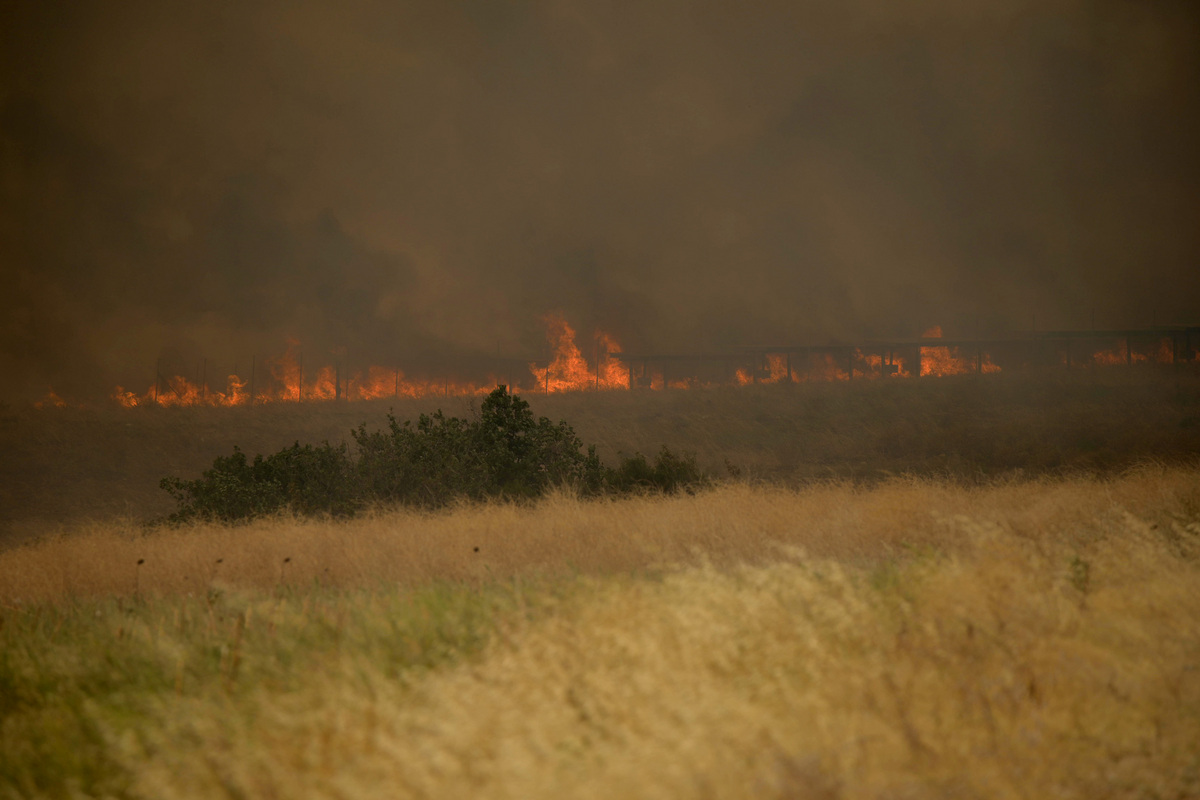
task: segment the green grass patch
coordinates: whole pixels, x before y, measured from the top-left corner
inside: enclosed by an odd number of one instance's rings
[[[477,656],[503,625],[516,625],[538,618],[581,587],[580,582],[511,582],[479,585],[437,583],[415,589],[387,587],[341,591],[317,586],[266,593],[214,588],[202,596],[180,596],[148,600],[98,599],[0,611],[0,797],[127,796],[131,777],[115,753],[124,737],[141,737],[164,706],[221,705],[244,712],[258,694],[285,694],[317,681],[354,681],[354,670],[369,668],[406,684],[423,674]]]

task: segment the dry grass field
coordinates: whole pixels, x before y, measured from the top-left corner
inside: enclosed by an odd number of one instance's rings
[[[1200,474],[1190,469],[1146,467],[1111,478],[1013,480],[973,487],[902,478],[866,488],[840,483],[793,489],[733,484],[697,496],[585,502],[560,495],[531,506],[474,506],[434,513],[390,512],[343,523],[272,519],[237,528],[198,527],[151,533],[132,525],[102,525],[0,554],[0,796],[223,797],[1195,797],[1200,784]]]
[[[252,452],[343,435],[389,404],[257,408],[9,411],[3,423],[6,543],[0,546],[0,798],[731,797],[806,798],[1192,798],[1200,795],[1200,382],[1186,371],[1117,371],[865,384],[533,397],[534,412],[567,420],[603,453],[690,448],[713,473],[742,472],[698,494],[581,501],[565,490],[530,504],[466,504],[436,512],[382,508],[346,521],[279,516],[237,526],[148,527],[146,520],[170,510],[154,487],[164,473],[192,477],[235,443]],[[400,417],[432,408],[396,405]],[[433,404],[463,414],[462,400]]]

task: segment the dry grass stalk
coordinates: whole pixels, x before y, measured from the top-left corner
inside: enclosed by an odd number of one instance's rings
[[[1200,504],[1195,472],[1149,466],[1109,481],[1069,480],[1010,481],[968,490],[929,480],[896,479],[866,491],[839,482],[795,490],[732,483],[698,496],[585,502],[560,494],[530,507],[501,504],[465,506],[445,512],[389,511],[346,522],[278,517],[239,527],[205,525],[148,532],[134,523],[98,523],[64,530],[58,537],[0,553],[0,599],[34,601],[102,594],[180,594],[202,592],[215,580],[234,586],[273,589],[283,580],[292,585],[359,586],[380,583],[420,584],[435,580],[485,581],[533,573],[598,575],[639,570],[688,561],[698,552],[715,564],[769,562],[778,545],[798,547],[815,556],[865,565],[901,555],[908,549],[936,547],[953,552],[960,540],[943,521],[962,515],[986,520],[1031,539],[1067,535],[1084,536],[1115,508],[1167,523],[1163,506]]]

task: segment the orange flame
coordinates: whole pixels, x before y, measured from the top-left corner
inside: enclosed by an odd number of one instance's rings
[[[173,406],[203,405],[224,406],[234,406],[247,404],[251,400],[245,388],[247,384],[236,375],[228,375],[226,391],[214,391],[204,387],[200,387],[180,376],[173,376],[140,394],[118,385],[110,397],[121,405],[127,408],[150,405]]]
[[[1133,363],[1156,363],[1165,364],[1172,363],[1174,359],[1174,353],[1170,337],[1163,337],[1154,349],[1149,352],[1134,350],[1131,355],[1128,350],[1128,341],[1121,341],[1116,348],[1096,351],[1093,355],[1093,362],[1098,365],[1107,366],[1115,366]]]
[[[990,354],[980,352],[976,358],[960,355],[958,347],[924,347],[920,347],[921,366],[921,376],[934,376],[939,377],[953,375],[965,374],[976,371],[989,374],[1001,371],[1000,367],[993,362]],[[942,339],[941,326],[934,326],[923,333],[923,338]]]
[[[576,332],[561,315],[548,315],[542,319],[547,327],[547,338],[555,353],[544,369],[531,362],[528,367],[536,382],[535,387],[547,393],[593,389],[627,389],[629,385],[629,367],[619,360],[611,358],[612,354],[621,352],[621,348],[610,335],[598,331],[594,338],[596,366],[590,367],[576,343]]]
[[[66,408],[68,403],[50,388],[44,398],[34,403],[34,407],[39,409],[50,408]]]
[[[237,406],[274,402],[299,402],[378,399],[390,397],[465,396],[485,394],[498,384],[494,376],[484,383],[410,378],[397,367],[372,366],[355,372],[326,364],[307,367],[297,341],[289,341],[286,351],[278,357],[257,360],[252,374],[262,378],[250,381],[237,374],[228,375],[223,389],[215,388],[206,380],[195,383],[181,376],[160,376],[153,386],[140,393],[117,386],[110,398],[124,407],[157,406]],[[634,375],[628,362],[621,359],[622,348],[612,336],[600,330],[593,334],[591,360],[576,342],[576,330],[558,313],[542,318],[552,352],[548,362],[527,364],[534,383],[528,387],[512,386],[513,391],[556,393],[589,390],[625,390],[635,385],[653,390],[698,388],[712,384],[696,376],[667,375],[648,358]],[[892,352],[840,349],[824,352],[764,353],[760,364],[735,370],[734,380],[737,385],[842,381],[861,378],[912,377],[913,373],[905,359]],[[940,325],[924,331],[923,338],[934,341],[916,344],[920,357],[920,375],[932,377],[1002,371],[989,354],[981,351],[962,353],[960,347],[935,343],[943,337]],[[1146,362],[1170,363],[1176,359],[1171,338],[1165,336],[1155,344],[1128,352],[1126,340],[1113,349],[1095,351],[1091,360],[1099,366]],[[34,405],[38,408],[66,407],[69,403],[52,391]],[[1200,360],[1200,354],[1189,354],[1186,358]]]
[[[498,383],[494,375],[485,383],[410,378],[399,368],[372,366],[365,370],[345,371],[327,364],[308,369],[297,350],[299,342],[290,340],[286,351],[278,358],[266,358],[259,361],[260,375],[269,376],[251,389],[249,381],[237,375],[229,375],[225,390],[215,390],[205,382],[195,383],[181,376],[161,377],[153,386],[140,393],[118,385],[110,397],[124,407],[209,405],[214,406],[236,406],[254,403],[327,401],[335,399],[364,400],[392,397],[461,396],[485,394]],[[576,332],[560,315],[550,315],[545,318],[547,337],[554,349],[554,355],[545,369],[529,364],[536,383],[531,389],[555,392],[591,389],[628,389],[630,378],[629,367],[616,357],[622,349],[611,335],[598,330],[594,338],[596,364],[590,366],[575,342]],[[47,398],[38,407],[52,404]]]
[[[805,374],[809,380],[824,381],[838,381],[847,380],[850,376],[844,368],[846,364],[831,353],[826,353],[815,356],[812,360],[813,367]]]
[[[879,354],[871,354],[863,355],[861,350],[856,350],[856,361],[862,364],[864,377],[909,377],[911,373],[907,371],[905,359],[892,354],[889,361]]]
[[[909,377],[904,359],[890,353],[888,358],[876,353],[864,354],[861,349],[855,349],[854,353],[840,357],[830,353],[812,354],[804,358],[794,357],[790,360],[785,354],[766,353],[765,366],[757,372],[758,382],[766,384],[785,382],[799,383],[847,380],[850,376],[847,369],[854,368],[853,377],[873,378],[886,377]],[[755,372],[741,368],[736,370],[735,377],[738,384],[743,386],[755,382]]]

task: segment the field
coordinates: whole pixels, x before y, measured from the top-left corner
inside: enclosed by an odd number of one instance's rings
[[[1181,463],[1200,455],[1200,374],[1193,369],[1115,368],[992,376],[652,392],[608,392],[526,396],[536,414],[569,421],[584,442],[597,444],[601,457],[611,463],[619,452],[653,454],[662,446],[694,452],[702,466],[718,477],[730,477],[730,465],[744,478],[794,486],[831,478],[871,481],[902,473],[970,480],[1016,474],[1110,473],[1148,459]],[[473,400],[453,397],[348,403],[275,404],[252,408],[188,408],[0,409],[0,548],[69,525],[118,517],[145,520],[170,512],[174,506],[157,484],[162,476],[194,477],[236,444],[249,453],[270,453],[295,442],[348,441],[350,429],[365,422],[369,429],[384,427],[389,407],[403,420],[440,407],[449,414],[468,415]]]
[[[221,797],[1198,797],[1200,789],[1200,380],[1188,371],[1118,370],[865,384],[531,397],[535,412],[567,420],[607,458],[632,450],[689,449],[720,481],[700,494],[584,501],[565,490],[534,503],[463,505],[434,513],[382,508],[348,521],[275,517],[240,526],[146,527],[145,521],[170,510],[153,487],[164,473],[192,477],[235,443],[252,452],[343,435],[355,424],[380,422],[388,404],[232,409],[10,411],[4,423],[7,546],[0,550],[0,796]],[[401,417],[432,408],[395,405]]]

